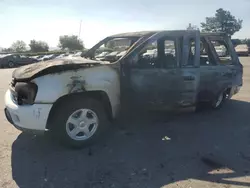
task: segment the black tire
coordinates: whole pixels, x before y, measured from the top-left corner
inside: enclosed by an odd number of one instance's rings
[[[222,107],[226,100],[227,99],[226,92],[221,92],[211,101],[198,102],[196,105],[196,107],[195,111],[198,112],[199,112],[212,109],[217,110],[215,109],[220,109]],[[217,103],[219,99],[222,96],[221,102],[218,105]]]
[[[73,148],[80,148],[85,146],[89,146],[96,142],[96,141],[101,139],[103,135],[109,124],[108,119],[101,102],[91,98],[81,98],[77,96],[77,97],[67,99],[61,103],[56,107],[56,111],[54,117],[52,117],[52,124],[51,131],[52,135],[56,137],[57,140],[65,146]],[[75,140],[71,138],[68,134],[66,130],[66,123],[71,114],[77,110],[82,108],[89,109],[93,111],[97,115],[98,119],[98,124],[97,128],[95,132],[91,137],[86,140]]]
[[[216,109],[214,110],[219,109],[223,106],[223,105],[225,102],[226,98],[226,94],[223,90],[223,92],[220,92],[211,103],[211,104],[212,109]]]
[[[15,63],[13,61],[9,61],[8,64],[8,68],[14,68],[15,67]]]
[[[207,102],[198,102],[196,105],[195,112],[201,112],[208,109],[209,103]]]

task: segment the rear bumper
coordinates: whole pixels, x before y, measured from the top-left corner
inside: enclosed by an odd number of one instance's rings
[[[18,129],[22,131],[39,132],[44,132],[46,128],[47,121],[52,104],[43,104],[23,105],[17,105],[14,101],[12,96],[10,90],[8,90],[5,95],[5,105],[6,107],[4,111],[5,111],[5,115],[7,120]]]

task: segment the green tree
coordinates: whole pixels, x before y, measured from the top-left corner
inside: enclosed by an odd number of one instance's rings
[[[69,49],[71,51],[77,50],[81,50],[84,49],[83,42],[80,38],[79,40],[78,37],[74,35],[69,36],[67,35],[63,35],[65,36],[60,36],[59,41],[59,45],[58,45],[61,49],[66,50],[64,49]]]
[[[238,32],[242,27],[242,22],[244,21],[240,19],[236,19],[235,16],[231,15],[230,11],[223,10],[221,7],[220,9],[216,10],[215,16],[211,17],[206,17],[206,22],[202,22],[201,25],[202,31],[205,32],[223,32],[227,34],[227,35],[231,37],[234,33]]]
[[[18,40],[12,44],[10,48],[13,49],[14,52],[22,52],[26,51],[26,43],[25,42],[21,40]]]
[[[46,42],[42,41],[31,40],[29,45],[30,47],[30,51],[33,52],[48,52],[49,48],[48,44]]]
[[[232,42],[234,46],[236,46],[242,43],[243,42],[239,39],[231,39]]]
[[[250,39],[245,39],[241,41],[243,42],[241,43],[246,44],[250,47]]]
[[[13,52],[13,49],[9,48],[4,48],[3,47],[2,52],[9,53]]]

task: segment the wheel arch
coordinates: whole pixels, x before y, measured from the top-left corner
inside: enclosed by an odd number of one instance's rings
[[[201,90],[198,92],[197,97],[197,102],[207,101],[211,101],[216,97],[222,92],[223,92],[227,95],[230,94],[231,88],[233,87],[229,86],[224,86],[226,87],[223,87],[219,90],[217,92],[206,90],[208,89]]]
[[[113,116],[111,103],[107,93],[104,91],[99,90],[95,91],[85,91],[76,93],[72,93],[64,95],[57,99],[53,105],[50,111],[47,122],[46,127],[46,129],[51,129],[53,125],[52,124],[53,117],[54,117],[56,113],[56,109],[58,108],[62,105],[65,100],[69,100],[73,98],[80,98],[78,99],[85,98],[91,98],[97,100],[101,102],[103,106],[107,116],[110,121],[114,120],[113,119]]]

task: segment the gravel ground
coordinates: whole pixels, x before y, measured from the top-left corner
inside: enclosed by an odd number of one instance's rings
[[[242,57],[241,60],[244,66],[244,86],[241,91],[220,110],[216,111],[205,111],[201,113],[182,113],[173,115],[159,114],[125,125],[119,125],[113,126],[108,138],[92,147],[79,150],[69,150],[59,146],[46,137],[36,136],[24,134],[12,127],[5,118],[3,113],[4,105],[3,98],[11,78],[12,69],[0,69],[0,99],[0,120],[1,124],[0,141],[0,188],[7,188],[17,187],[26,188],[73,188],[77,187],[90,188],[157,188],[161,187],[172,188],[182,187],[187,188],[201,188],[211,187],[215,188],[250,187],[250,97],[250,57]]]

